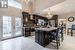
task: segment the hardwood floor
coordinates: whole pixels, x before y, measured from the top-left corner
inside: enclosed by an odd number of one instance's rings
[[[35,37],[33,36],[29,37],[20,37],[16,38],[3,41],[0,41],[0,50],[58,50],[54,47],[54,43],[53,45],[51,44],[47,45],[49,46],[43,47],[41,46],[35,42]],[[60,50],[75,50],[75,36],[72,37],[68,35],[69,36],[65,35],[64,38],[63,44],[62,42],[61,45],[59,49]]]

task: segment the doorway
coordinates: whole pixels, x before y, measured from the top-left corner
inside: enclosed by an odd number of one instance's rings
[[[5,39],[14,38],[12,37],[22,36],[22,27],[21,18],[19,17],[15,17],[7,16],[3,16],[2,19],[1,23],[2,25],[2,29],[1,28],[0,31],[2,30],[2,33],[0,34],[0,38],[1,40]]]
[[[3,33],[2,37],[5,38],[13,37],[12,36],[12,30],[11,29],[12,27],[11,22],[12,24],[11,20],[12,22],[12,18],[7,16],[3,16]]]

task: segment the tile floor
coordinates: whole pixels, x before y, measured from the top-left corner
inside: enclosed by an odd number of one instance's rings
[[[35,43],[35,37],[33,36],[31,37],[20,37],[16,38],[3,41],[0,41],[0,50],[58,50],[51,44],[47,45],[49,46],[43,47],[39,45],[40,44]],[[75,36],[71,37],[71,36],[70,36],[65,35],[64,39],[65,38],[63,42],[63,44],[62,42],[59,50],[75,50]]]

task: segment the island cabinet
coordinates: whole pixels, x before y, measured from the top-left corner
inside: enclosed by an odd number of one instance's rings
[[[35,42],[44,47],[48,45],[49,43],[49,35],[48,34],[49,32],[41,30],[36,30],[35,33]]]

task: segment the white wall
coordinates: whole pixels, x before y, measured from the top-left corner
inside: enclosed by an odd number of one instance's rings
[[[75,19],[73,22],[69,22],[68,19],[70,16],[74,17],[75,18],[75,12],[71,13],[65,14],[59,16],[59,19],[63,19],[61,18],[66,19],[65,23],[66,21],[66,28],[71,28],[72,25],[75,24]]]

